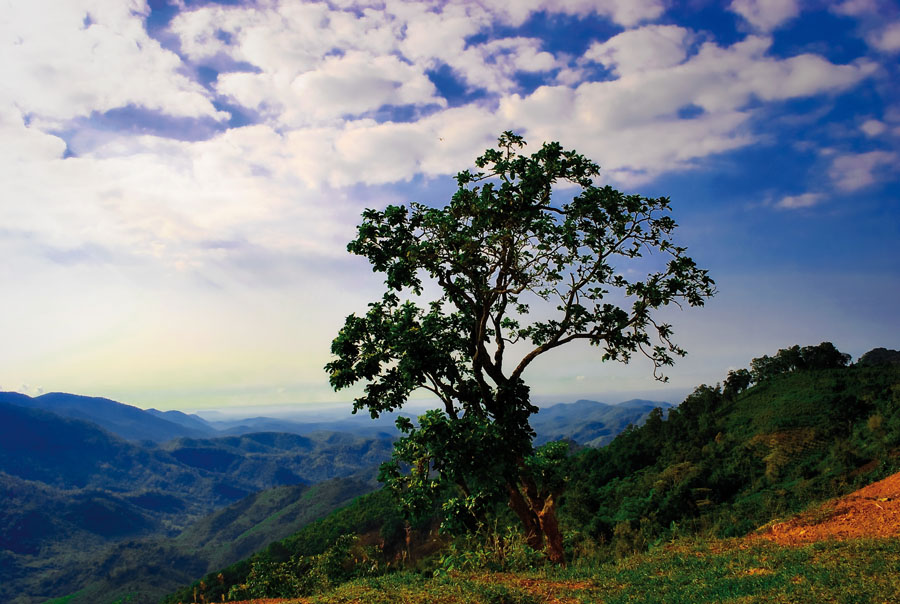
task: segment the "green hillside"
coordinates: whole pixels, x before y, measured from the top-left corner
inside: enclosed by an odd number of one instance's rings
[[[801,350],[795,347],[755,361],[751,371],[731,372],[722,386],[700,386],[664,419],[661,411],[653,412],[642,426],[627,430],[605,448],[578,450],[560,468],[568,480],[560,510],[570,570],[545,567],[542,556],[526,547],[509,515],[502,510],[475,535],[443,535],[438,552],[421,546],[434,539],[428,521],[413,529],[409,546],[401,520],[384,492],[372,495],[223,572],[218,584],[214,572],[203,582],[211,596],[265,596],[318,594],[322,601],[353,601],[364,589],[366,601],[428,601],[433,589],[443,593],[438,601],[543,602],[527,590],[509,591],[510,580],[495,576],[500,592],[482,589],[453,574],[495,572],[539,573],[545,581],[570,575],[595,586],[608,582],[604,598],[617,594],[611,601],[643,601],[621,581],[636,581],[627,569],[658,564],[674,583],[659,601],[713,601],[750,594],[796,594],[788,584],[799,567],[828,583],[811,565],[824,565],[834,576],[864,593],[898,593],[896,582],[868,587],[859,584],[859,573],[874,572],[884,564],[898,564],[900,549],[894,543],[866,542],[812,546],[784,554],[777,546],[756,546],[750,554],[728,538],[743,536],[764,524],[900,471],[900,367],[893,365],[842,366],[846,360],[821,364],[794,359],[772,368]],[[684,564],[684,557],[708,558],[713,547],[718,566],[750,567],[767,558],[783,558],[788,571],[776,569],[739,586],[704,574],[704,568]],[[166,598],[165,603],[186,602],[192,586]],[[841,569],[836,561],[843,551],[858,557]],[[448,599],[448,572],[458,600]],[[817,586],[838,601],[841,593]],[[801,349],[812,356],[824,346]],[[397,576],[390,573],[399,567],[406,569]],[[350,579],[345,588],[332,589]]]

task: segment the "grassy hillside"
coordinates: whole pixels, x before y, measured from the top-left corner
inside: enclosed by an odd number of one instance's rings
[[[309,598],[283,600],[316,604],[396,604],[539,604],[625,604],[755,602],[788,602],[800,604],[879,602],[896,602],[900,595],[900,576],[895,570],[900,562],[900,540],[864,540],[819,543],[797,548],[785,548],[766,542],[748,543],[742,540],[682,540],[616,561],[595,565],[501,573],[470,570],[437,575],[433,578],[409,572],[348,582],[334,590]]]
[[[567,486],[561,509],[570,568],[583,570],[571,580],[588,582],[611,601],[646,601],[647,590],[665,585],[660,601],[719,601],[725,597],[770,593],[814,601],[817,593],[839,601],[850,596],[845,584],[862,593],[896,593],[897,584],[864,585],[860,575],[900,561],[897,545],[867,542],[783,552],[765,544],[753,545],[749,554],[726,538],[741,536],[765,524],[900,470],[900,366],[859,366],[771,371],[754,385],[735,387],[730,375],[725,387],[701,386],[664,419],[662,411],[651,413],[644,425],[627,430],[604,449],[583,449],[566,461]],[[213,572],[204,584],[216,594],[249,595],[320,594],[321,601],[351,601],[366,592],[365,601],[443,601],[528,602],[531,592],[477,587],[478,582],[505,585],[498,575],[460,588],[468,579],[446,580],[446,573],[496,571],[540,572],[559,577],[560,570],[542,569],[541,556],[527,549],[507,516],[501,513],[489,528],[474,536],[445,537],[448,548],[410,559],[396,558],[405,541],[401,521],[386,508],[374,516],[343,510],[223,573],[223,580],[212,589]],[[788,585],[801,570],[813,579],[803,592]],[[721,548],[724,553],[710,565],[691,562],[720,552],[708,548]],[[365,550],[374,530],[381,535],[380,549]],[[419,573],[383,576],[399,564]],[[841,552],[857,556],[850,565],[838,569]],[[654,566],[661,580],[635,578]],[[768,558],[780,560],[786,571],[761,564]],[[164,600],[169,604],[185,599],[189,588]],[[635,565],[635,575],[621,575],[623,564]],[[426,526],[412,539],[429,537]],[[341,532],[357,535],[357,540],[339,537]],[[352,582],[334,591],[335,586],[348,579]],[[591,601],[598,592],[590,592],[583,601]],[[303,578],[318,575],[314,583]]]

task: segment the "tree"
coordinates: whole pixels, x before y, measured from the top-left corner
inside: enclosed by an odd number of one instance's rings
[[[737,394],[739,394],[749,387],[753,380],[752,374],[746,369],[742,368],[737,370],[730,370],[724,382],[724,386],[723,393],[726,398],[733,400]]]
[[[529,417],[536,412],[522,375],[538,357],[578,340],[603,348],[603,359],[627,362],[634,353],[644,353],[656,371],[686,353],[672,341],[672,327],[654,318],[654,311],[672,303],[699,306],[714,293],[714,281],[670,239],[676,224],[668,214],[670,199],[624,194],[608,186],[593,186],[600,167],[576,152],[563,150],[559,143],[547,143],[530,156],[519,153],[525,144],[521,136],[505,131],[498,144],[476,160],[477,172],[463,171],[456,176],[458,188],[447,207],[435,208],[418,203],[364,211],[356,238],[348,244],[348,251],[366,257],[375,271],[385,275],[386,293],[362,316],[350,315],[332,344],[333,360],[325,366],[335,390],[365,382],[364,394],[355,399],[354,412],[367,409],[373,417],[402,407],[412,392],[424,388],[440,400],[443,409],[427,412],[416,425],[405,419],[397,422],[405,436],[397,441],[392,462],[382,467],[382,479],[400,495],[408,511],[427,513],[440,503],[447,523],[477,526],[491,507],[504,500],[521,521],[528,543],[559,563],[565,561],[555,508],[565,479],[557,474],[564,447],[557,445],[534,452]],[[642,279],[633,279],[628,268],[648,271]],[[432,290],[438,293],[422,304],[400,296],[425,299]]]

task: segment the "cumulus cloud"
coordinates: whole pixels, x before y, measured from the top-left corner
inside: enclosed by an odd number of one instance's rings
[[[765,32],[771,32],[787,21],[797,16],[800,12],[799,0],[733,0],[730,6],[731,10],[741,16],[756,29]]]
[[[667,25],[651,25],[621,33],[602,43],[596,42],[592,44],[584,55],[584,59],[603,64],[619,75],[623,75],[648,70],[671,67],[684,61],[687,56],[688,47],[694,36],[691,32],[679,26]]]
[[[493,25],[497,15],[488,7],[470,3],[388,2],[382,10],[335,10],[323,4],[274,3],[263,8],[209,6],[181,13],[172,22],[170,30],[180,37],[183,52],[192,60],[203,61],[226,55],[233,63],[252,65],[257,71],[221,73],[216,84],[217,91],[284,124],[295,126],[342,115],[358,117],[383,105],[442,104],[426,73],[446,64],[469,88],[501,93],[515,88],[517,73],[549,71],[564,66],[554,56],[542,49],[540,40],[522,37],[506,37],[472,45],[468,38]]]
[[[838,189],[845,192],[853,192],[879,183],[890,173],[894,173],[900,157],[897,152],[881,151],[869,151],[871,152],[840,154],[832,159],[829,175]]]
[[[376,56],[360,51],[351,51],[339,57],[327,57],[318,69],[298,75],[289,85],[295,101],[286,107],[284,121],[294,124],[303,123],[316,123],[345,115],[361,115],[387,105],[446,105],[445,99],[437,95],[436,88],[423,72],[391,55]]]
[[[512,126],[495,115],[474,105],[440,111],[413,123],[378,123],[373,120],[355,120],[339,126],[296,130],[287,135],[287,144],[291,152],[293,169],[310,187],[351,185],[356,183],[383,184],[407,180],[416,174],[435,176],[451,174],[468,166],[479,153],[494,143],[498,133]]]
[[[58,126],[71,118],[133,105],[174,116],[226,118],[227,114],[217,111],[202,86],[192,81],[180,72],[182,65],[178,56],[165,49],[145,32],[143,19],[149,10],[144,2],[124,2],[117,0],[96,0],[86,3],[40,0],[32,2],[7,3],[0,29],[0,45],[5,59],[0,64],[0,80],[13,84],[0,87],[0,104],[17,107],[34,119]]]
[[[0,176],[9,195],[0,207],[0,222],[7,231],[28,234],[27,241],[49,259],[96,260],[127,264],[150,264],[177,271],[194,271],[241,262],[266,250],[270,253],[317,257],[338,255],[351,234],[359,207],[332,190],[309,190],[296,175],[282,136],[265,125],[230,130],[203,142],[185,142],[148,136],[112,141],[83,156],[63,158],[65,142],[23,124],[6,119],[0,132],[7,143],[0,153]],[[82,249],[92,253],[72,255]]]
[[[602,164],[614,178],[626,184],[648,180],[665,171],[689,168],[700,158],[750,144],[757,139],[748,125],[755,112],[751,107],[757,101],[780,101],[847,89],[874,72],[874,65],[864,62],[846,65],[833,64],[818,56],[807,54],[781,59],[767,55],[771,42],[769,38],[752,36],[727,48],[708,41],[685,61],[679,53],[675,58],[681,62],[662,69],[625,71],[619,79],[597,82],[584,82],[574,88],[563,86],[542,87],[528,96],[513,95],[501,101],[501,113],[509,122],[524,125],[536,138],[564,139],[566,144],[588,153]],[[636,29],[633,36],[620,35],[607,49],[612,57],[625,57],[642,51],[631,48],[643,44],[645,32]],[[681,112],[688,107],[693,118],[684,119]],[[594,58],[600,53],[597,46],[588,51]]]

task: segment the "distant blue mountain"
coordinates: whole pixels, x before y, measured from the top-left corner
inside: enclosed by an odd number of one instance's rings
[[[218,430],[205,420],[196,414],[186,414],[180,411],[175,410],[163,411],[151,408],[146,410],[146,412],[162,419],[182,426],[188,429],[193,430],[199,433],[211,436],[217,434]]]
[[[227,420],[207,421],[196,415],[175,411],[144,410],[103,398],[57,393],[46,394],[34,398],[15,392],[0,392],[0,402],[49,411],[65,417],[92,422],[126,440],[163,443],[178,438],[215,438],[265,432],[280,432],[306,436],[319,432],[344,432],[375,439],[395,438],[399,434],[393,424],[396,413],[375,419],[358,415],[338,420],[305,421],[299,415],[295,418],[256,417]],[[536,444],[563,439],[570,439],[583,445],[604,446],[630,424],[641,424],[653,408],[660,407],[666,410],[673,406],[669,403],[637,399],[633,399],[615,405],[589,400],[582,400],[545,407],[530,420],[537,434]],[[224,464],[224,460],[220,459],[215,463]]]
[[[537,445],[558,440],[568,439],[583,445],[598,447],[608,444],[629,425],[640,425],[652,409],[659,407],[666,411],[673,406],[669,403],[637,399],[633,399],[616,405],[587,400],[579,400],[573,403],[563,403],[543,408],[529,421],[537,434],[535,441]]]
[[[92,422],[109,431],[127,440],[162,442],[179,437],[200,437],[214,435],[215,431],[212,427],[183,420],[180,416],[191,418],[177,411],[173,416],[166,416],[161,412],[152,413],[133,406],[103,398],[82,396],[63,393],[50,393],[33,398],[19,393],[9,392],[0,392],[0,401],[34,409],[41,409],[65,417]]]
[[[236,436],[258,432],[281,432],[302,435],[325,431],[349,433],[370,438],[392,438],[400,435],[394,424],[397,414],[387,414],[375,420],[371,419],[368,415],[356,415],[341,419],[332,420],[304,421],[301,417],[291,418],[255,417],[232,420],[219,420],[208,422],[211,426],[220,431],[220,435],[232,435]]]

